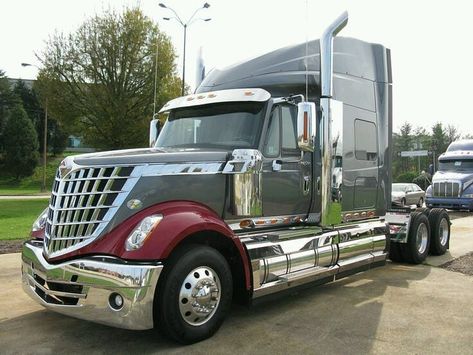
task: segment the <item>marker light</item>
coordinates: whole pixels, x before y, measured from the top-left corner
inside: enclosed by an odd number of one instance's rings
[[[127,239],[125,245],[125,249],[128,251],[136,250],[140,248],[144,243],[147,238],[163,218],[163,216],[159,214],[145,217],[135,228],[130,234]]]
[[[48,216],[48,208],[46,208],[38,217],[33,224],[32,229],[33,233],[34,232],[44,229],[45,227]]]

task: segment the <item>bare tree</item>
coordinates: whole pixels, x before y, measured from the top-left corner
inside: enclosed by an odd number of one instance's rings
[[[453,125],[449,124],[446,129],[446,134],[448,138],[448,144],[460,139],[461,135],[458,131],[458,129]]]

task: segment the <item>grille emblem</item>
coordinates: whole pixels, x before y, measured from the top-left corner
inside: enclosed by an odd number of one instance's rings
[[[140,209],[143,205],[141,201],[137,199],[132,199],[127,202],[127,207],[132,210]]]

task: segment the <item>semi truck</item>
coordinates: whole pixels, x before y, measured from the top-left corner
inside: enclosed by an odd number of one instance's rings
[[[211,72],[193,94],[171,100],[159,111],[166,121],[161,130],[156,119],[150,123],[150,148],[101,152],[67,157],[59,166],[48,207],[33,225],[32,238],[24,244],[22,252],[22,278],[24,289],[33,299],[48,309],[71,316],[126,329],[156,329],[179,342],[192,343],[209,337],[219,329],[233,302],[254,305],[278,293],[329,282],[385,264],[387,259],[420,264],[429,253],[442,254],[449,246],[450,224],[448,214],[442,209],[389,209],[391,197],[392,79],[390,50],[381,45],[336,36],[349,20],[346,11],[327,28],[320,39],[274,51],[243,63]],[[342,177],[342,199],[332,199],[332,172],[339,153],[344,157],[336,163]],[[343,151],[334,152],[335,139]]]
[[[460,140],[451,143],[448,147],[445,153],[441,154],[438,159],[438,171],[432,176],[432,184],[426,189],[426,205],[433,208],[437,207],[453,209],[473,211],[473,140]]]

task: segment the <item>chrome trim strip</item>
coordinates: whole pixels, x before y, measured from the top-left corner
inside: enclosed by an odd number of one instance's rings
[[[181,163],[159,164],[150,164],[144,167],[142,174],[142,176],[147,177],[155,176],[180,175],[196,175],[213,174],[222,173],[223,167],[226,162],[222,161],[220,162],[196,163]]]
[[[264,228],[286,226],[295,225],[304,221],[305,221],[306,214],[299,214],[297,215],[284,215],[280,216],[260,217],[246,218],[227,220],[225,221],[229,226],[232,230],[236,231],[247,232],[252,230],[256,230]],[[240,226],[241,222],[247,222],[248,226],[243,228]]]
[[[68,208],[57,208],[54,210],[59,211],[71,211],[82,210],[95,209],[116,208],[121,206],[111,205],[101,205],[103,206],[87,207]],[[53,206],[49,205],[49,208],[54,208]]]
[[[55,196],[62,197],[81,196],[97,195],[110,194],[118,194],[126,192],[127,191],[120,190],[122,191],[115,191],[95,192],[86,192],[66,193],[60,193],[52,192],[51,194]]]

